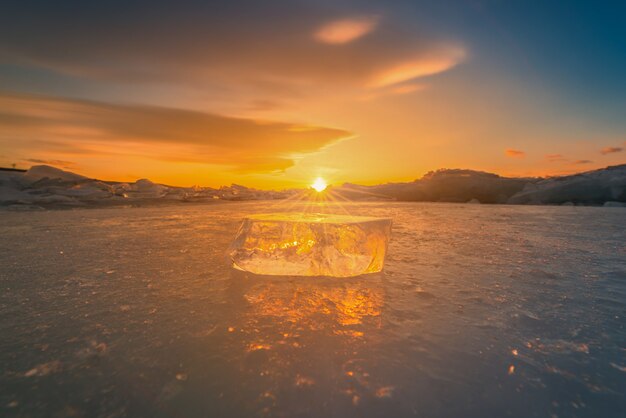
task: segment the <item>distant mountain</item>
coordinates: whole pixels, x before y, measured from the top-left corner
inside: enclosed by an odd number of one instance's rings
[[[9,170],[0,170],[0,208],[19,210],[31,210],[52,208],[117,206],[124,205],[135,206],[176,202],[191,202],[204,203],[222,200],[286,199],[292,192],[261,191],[238,185],[227,186],[216,189],[208,187],[176,187],[153,183],[147,179],[141,179],[131,183],[105,181],[93,179],[46,165],[37,165],[24,172]]]
[[[393,183],[371,186],[362,186],[347,184],[334,189],[337,193],[354,200],[388,199],[408,201],[459,202],[516,204],[570,204],[601,205],[611,201],[610,205],[626,202],[626,164],[568,176],[545,178],[512,178],[479,171],[456,169],[443,169],[428,173],[420,179],[407,183]]]
[[[626,164],[568,176],[545,178],[512,178],[479,171],[459,169],[442,169],[428,173],[420,179],[405,183],[390,183],[372,186],[365,186],[347,183],[329,189],[330,193],[339,195],[348,200],[382,200],[517,204],[552,204],[626,206]],[[314,193],[309,190],[264,191],[234,184],[216,189],[208,187],[175,187],[154,183],[146,178],[128,183],[104,181],[93,179],[45,165],[38,165],[24,172],[12,170],[0,170],[0,208],[22,210],[68,207],[97,207],[117,205],[133,206],[179,202],[191,202],[204,203],[225,200],[254,200],[283,199],[299,194],[304,200]]]
[[[593,205],[598,205],[613,202],[626,202],[626,164],[622,165],[612,166],[603,169],[566,176],[545,179],[527,184],[523,190],[510,197],[506,202],[512,204],[562,204],[567,203]]]
[[[474,199],[482,203],[506,203],[511,196],[523,190],[526,184],[538,181],[540,179],[522,178],[506,178],[495,174],[478,171],[458,169],[441,169],[427,174],[420,179],[409,183],[391,183],[373,186],[366,186],[344,185],[336,191],[354,199],[376,196],[391,198],[395,200],[410,201],[459,202],[467,202]]]

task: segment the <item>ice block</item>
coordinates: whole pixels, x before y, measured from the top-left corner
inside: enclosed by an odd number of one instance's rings
[[[244,219],[230,250],[230,255],[235,268],[256,274],[265,275],[320,276],[348,277],[377,272],[382,270],[390,236],[392,220],[388,218],[325,214],[277,213],[251,216]]]

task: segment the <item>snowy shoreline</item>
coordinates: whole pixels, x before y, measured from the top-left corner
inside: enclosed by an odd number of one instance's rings
[[[490,173],[468,170],[440,170],[429,173],[422,178],[413,182],[363,186],[346,183],[332,188],[333,193],[353,201],[385,201],[468,203],[585,206],[626,207],[626,164],[568,176],[549,178],[509,178]],[[129,183],[115,182],[93,179],[45,165],[37,165],[26,171],[10,170],[0,170],[0,210],[16,210],[20,211],[54,209],[157,206],[177,204],[212,204],[231,201],[254,201],[281,200],[300,194],[306,199],[307,190],[299,189],[276,191],[258,190],[235,184],[218,188],[204,187],[174,187],[155,183],[147,179],[142,179]]]

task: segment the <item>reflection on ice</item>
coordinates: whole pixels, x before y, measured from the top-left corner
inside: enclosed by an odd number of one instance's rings
[[[340,334],[351,328],[357,329],[364,322],[380,316],[382,303],[382,288],[372,287],[371,281],[373,277],[362,279],[355,279],[348,281],[321,284],[319,277],[317,280],[303,279],[284,282],[269,281],[265,278],[251,286],[243,296],[250,306],[250,315],[257,317],[270,317],[283,323],[300,328],[317,329],[321,326],[328,327],[336,334]]]
[[[389,382],[380,382],[369,370],[364,351],[379,343],[381,316],[385,300],[381,274],[338,280],[324,277],[302,278],[284,276],[268,277],[232,270],[232,303],[241,306],[241,313],[232,327],[238,335],[241,346],[237,348],[245,353],[242,365],[250,383],[257,383],[258,402],[263,405],[262,411],[272,416],[273,406],[280,404],[283,412],[295,396],[307,399],[337,395],[343,397],[345,406],[357,404],[362,398],[391,397],[394,389]],[[291,382],[291,387],[285,387],[284,382]],[[287,413],[295,413],[296,409]]]

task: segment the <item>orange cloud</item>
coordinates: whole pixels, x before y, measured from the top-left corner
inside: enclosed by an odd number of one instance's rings
[[[577,160],[572,163],[573,164],[580,165],[585,164],[589,164],[593,163],[593,161],[585,159],[581,159],[583,160]]]
[[[60,166],[64,168],[70,168],[76,165],[76,163],[74,162],[62,160],[50,160],[40,159],[31,158],[27,159],[21,160],[28,163],[42,164],[54,166]]]
[[[546,154],[546,158],[549,162],[553,162],[566,161],[565,157],[561,154],[548,154],[547,156]]]
[[[424,84],[404,84],[402,85],[393,87],[374,90],[369,90],[366,94],[359,96],[359,99],[363,101],[369,101],[377,99],[381,97],[391,95],[396,96],[401,95],[405,95],[420,91],[425,90],[428,86]]]
[[[605,147],[599,152],[604,155],[612,153],[617,153],[622,151],[624,149],[620,147]]]
[[[285,169],[293,165],[295,156],[314,152],[353,135],[345,130],[302,124],[237,118],[195,111],[142,105],[126,105],[87,101],[32,96],[0,95],[0,148],[32,155],[34,151],[47,150],[65,155],[75,153],[97,156],[119,154],[141,156],[158,160],[215,164],[229,166],[238,171],[270,172]]]
[[[374,16],[363,17],[343,19],[330,22],[324,25],[314,32],[314,38],[319,41],[325,43],[335,45],[345,44],[356,40],[366,35],[374,30],[378,24],[378,17]]]
[[[521,158],[525,157],[525,152],[520,150],[512,149],[507,149],[506,148],[505,153],[508,157],[517,158]]]
[[[243,2],[233,0],[228,6],[188,19],[168,19],[166,26],[151,14],[132,13],[122,16],[113,12],[104,20],[82,10],[73,11],[72,16],[80,25],[67,24],[59,31],[60,21],[52,14],[40,14],[36,25],[32,25],[32,10],[25,7],[1,29],[7,42],[0,46],[0,60],[18,66],[33,67],[80,78],[84,83],[91,79],[106,83],[129,83],[128,93],[118,95],[148,92],[154,87],[174,94],[183,93],[174,99],[183,102],[182,96],[193,90],[195,100],[216,103],[235,112],[271,111],[278,103],[293,110],[294,104],[330,98],[352,99],[372,90],[448,70],[463,61],[467,51],[461,43],[435,32],[388,17],[384,21],[368,6],[346,18],[345,9],[313,2]],[[198,95],[208,99],[195,99]]]
[[[400,95],[409,94],[414,92],[423,90],[427,88],[427,86],[423,84],[404,84],[406,85],[402,85],[392,88],[391,91],[392,94]]]
[[[417,78],[436,74],[450,69],[458,64],[465,58],[466,54],[462,48],[458,47],[445,47],[431,52],[422,54],[416,58],[402,61],[397,64],[392,65],[375,74],[369,81],[368,86],[376,88],[392,85]]]

